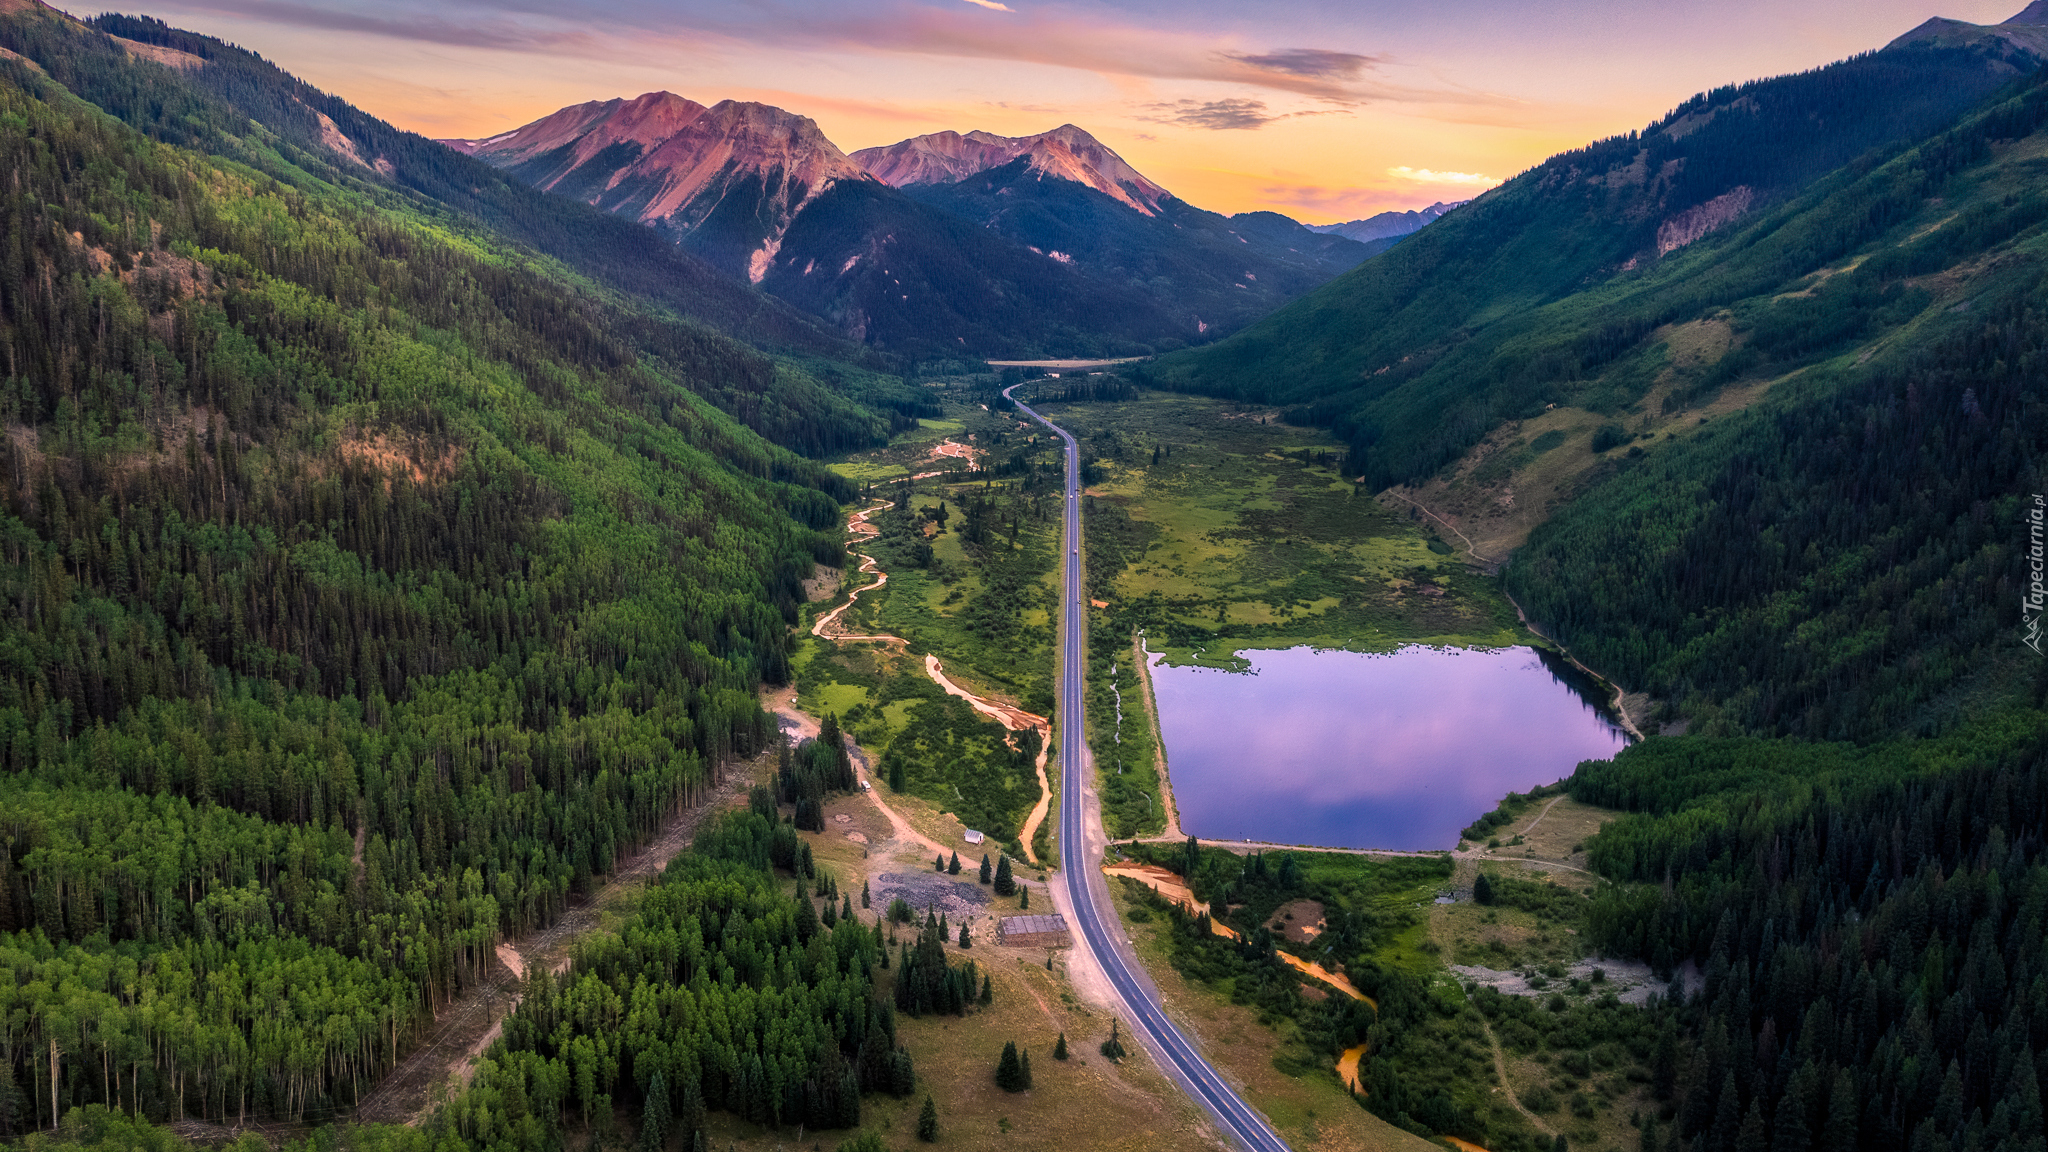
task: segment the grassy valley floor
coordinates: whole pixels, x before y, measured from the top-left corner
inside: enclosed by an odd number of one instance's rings
[[[801,714],[838,714],[864,751],[876,794],[831,801],[825,833],[804,835],[843,890],[869,886],[872,917],[897,896],[971,924],[974,960],[991,964],[996,1004],[963,1017],[904,1021],[904,1033],[946,1121],[941,1143],[1173,1148],[1216,1139],[1202,1118],[1140,1055],[1113,1066],[1097,1052],[1109,1024],[1068,985],[1060,955],[994,947],[995,920],[1025,911],[975,882],[980,849],[966,851],[958,877],[933,871],[932,856],[963,850],[966,827],[1013,834],[1035,791],[1002,748],[1003,730],[936,688],[923,667],[930,653],[969,691],[1029,711],[1050,712],[1057,501],[1055,443],[994,403],[984,380],[941,386],[946,417],[834,468],[864,484],[873,532],[857,546],[889,577],[827,573],[794,660]],[[1576,1147],[1631,1149],[1629,1121],[1647,1105],[1648,974],[1587,962],[1579,935],[1590,885],[1581,844],[1609,814],[1549,795],[1510,798],[1482,838],[1440,857],[1293,852],[1303,864],[1219,901],[1241,942],[1209,935],[1153,892],[1129,880],[1112,884],[1119,910],[1176,1017],[1298,1148],[1421,1148],[1425,1131],[1498,1152],[1549,1147],[1560,1132]],[[1338,448],[1316,433],[1213,400],[1144,393],[1130,402],[1045,405],[1084,445],[1091,643],[1090,734],[1103,774],[1104,821],[1118,840],[1173,832],[1150,690],[1137,671],[1140,642],[1177,660],[1228,666],[1243,649],[1308,645],[1386,652],[1405,644],[1540,645],[1457,539],[1420,511],[1387,506],[1337,474]],[[1008,1039],[1031,1051],[1038,1087],[1014,1096],[993,1086],[993,1058]],[[886,1136],[909,1135],[927,1083],[913,1100],[877,1104]],[[1255,857],[1206,848],[1198,890]],[[1181,844],[1148,840],[1128,851],[1172,868]],[[808,626],[868,586],[826,631],[873,640],[819,638]],[[1338,1056],[1362,1047],[1357,1098],[1338,1075]],[[1379,1002],[1377,1013],[1344,995],[1354,983]],[[942,1084],[934,1068],[989,1068]],[[1041,910],[1049,904],[1028,868],[1019,874]],[[1074,1059],[1049,1058],[1063,1030]],[[1473,897],[1482,873],[1494,892],[1485,906]]]

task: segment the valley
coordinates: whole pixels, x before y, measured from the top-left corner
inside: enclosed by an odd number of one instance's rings
[[[883,44],[856,13],[785,21],[772,69],[742,74],[762,5],[477,16],[211,12],[269,54],[138,14],[79,18],[35,0],[0,0],[0,1150],[31,1152],[901,1152],[908,1147],[1578,1152],[2048,1152],[2048,663],[2040,655],[2048,418],[2048,0],[1992,25],[1936,16],[1903,32],[1813,17],[1848,53],[1698,92],[1635,129],[1531,160],[1443,146],[1559,111],[1465,85],[1401,88],[1399,46],[1306,47],[1219,31],[1200,3],[1172,30],[1113,3],[1088,18],[982,1],[916,9]],[[402,45],[379,68],[506,51],[530,88],[487,108],[488,68],[401,88],[439,140],[386,121],[269,59],[294,20],[331,56],[363,35]],[[948,92],[1060,68],[1116,96],[949,102],[899,86],[926,57],[952,60]],[[649,61],[702,48],[688,69],[580,71],[626,27]],[[1693,32],[1637,54],[1703,68]],[[1430,126],[1399,155],[1371,134],[1404,117]]]

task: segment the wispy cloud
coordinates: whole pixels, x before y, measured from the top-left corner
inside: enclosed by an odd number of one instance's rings
[[[1353,79],[1382,61],[1370,56],[1317,49],[1284,49],[1264,54],[1222,53],[1225,58],[1261,70],[1297,76],[1344,80]]]
[[[1264,101],[1245,98],[1229,98],[1212,101],[1183,100],[1148,104],[1139,119],[1163,123],[1174,123],[1212,130],[1255,129],[1282,117],[1270,114]]]
[[[1481,174],[1450,171],[1439,171],[1401,166],[1387,169],[1388,175],[1402,181],[1424,184],[1435,184],[1490,188],[1503,183],[1501,179]]]
[[[1189,99],[1141,104],[1133,118],[1152,122],[1177,124],[1212,130],[1257,129],[1275,121],[1303,117],[1352,114],[1350,108],[1333,108],[1272,112],[1263,100],[1248,98],[1226,98],[1212,101]]]
[[[1141,81],[1178,80],[1227,83],[1269,92],[1282,92],[1344,106],[1378,102],[1464,107],[1492,105],[1500,98],[1436,82],[1407,83],[1389,77],[1387,58],[1338,50],[1279,46],[1256,51],[1240,45],[1237,35],[1149,25],[1102,10],[1055,6],[1021,12],[1001,0],[971,0],[940,6],[908,0],[878,0],[858,6],[815,0],[759,0],[674,4],[653,0],[616,0],[601,6],[591,0],[451,0],[432,14],[401,0],[184,0],[183,8],[292,27],[374,35],[421,43],[604,59],[652,59],[661,52],[755,48],[873,53],[1037,64]],[[1012,18],[988,20],[990,10]]]
[[[342,11],[290,0],[215,0],[191,6],[195,10],[250,18],[268,23],[325,31],[361,33],[414,42],[509,51],[590,56],[609,50],[601,37],[583,29],[536,27],[513,20],[452,20],[420,15],[410,10],[382,17],[357,9]]]

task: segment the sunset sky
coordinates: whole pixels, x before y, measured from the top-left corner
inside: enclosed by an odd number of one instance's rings
[[[1224,212],[1269,208],[1315,223],[1469,197],[1560,150],[1645,124],[1695,92],[1725,83],[1812,67],[1881,45],[1932,15],[1993,24],[2021,9],[2025,0],[1678,0],[1319,0],[1271,4],[1250,0],[491,0],[180,0],[142,12],[234,42],[398,125],[434,136],[485,136],[526,123],[564,105],[665,89],[708,104],[723,98],[759,100],[812,116],[846,152],[946,128],[1023,135],[1071,122],[1090,130],[1149,176],[1191,203]]]

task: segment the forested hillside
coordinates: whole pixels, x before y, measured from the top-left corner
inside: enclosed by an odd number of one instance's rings
[[[2040,462],[2048,457],[2048,407],[2039,395],[2048,293],[2048,201],[2038,191],[2040,158],[2048,141],[2048,78],[2037,74],[2022,91],[1867,173],[1850,172],[1711,253],[1664,300],[1738,300],[1722,314],[1737,338],[1728,355],[1673,382],[1671,406],[1742,377],[1784,377],[1759,405],[1688,437],[1616,457],[1603,478],[1536,532],[1505,575],[1517,601],[1602,673],[1664,699],[1707,731],[1782,733],[1829,739],[1866,739],[1897,730],[1935,731],[1952,724],[1972,696],[2025,692],[2039,705],[2048,674],[2020,645],[2019,598],[2026,583],[2022,505],[2044,488]],[[1832,268],[1815,279],[1785,281],[1783,271]],[[1648,322],[1654,315],[1614,308],[1617,323]]]
[[[428,1013],[477,978],[501,936],[545,924],[715,777],[719,762],[759,750],[773,733],[753,692],[785,675],[787,630],[815,561],[836,559],[840,479],[742,424],[741,418],[806,449],[873,441],[888,423],[759,352],[510,242],[479,219],[333,170],[160,64],[130,61],[100,33],[34,9],[1,19],[0,129],[0,421],[0,999],[0,1131],[48,1127],[68,1108],[99,1101],[154,1117],[324,1119],[358,1098],[409,1048]],[[69,93],[51,74],[66,75],[157,135],[228,152],[227,160],[150,138]]]
[[[1863,1152],[1962,1150],[2037,1152],[2044,1147],[2044,1071],[2036,1055],[2048,1047],[2048,816],[2042,714],[2036,710],[1998,717],[1952,739],[1871,748],[1744,739],[1654,738],[1606,762],[1583,764],[1569,786],[1575,798],[1632,812],[1604,829],[1587,846],[1594,866],[1622,884],[1602,890],[1589,915],[1590,944],[1614,954],[1643,956],[1667,971],[1688,960],[1701,966],[1705,985],[1677,1011],[1686,1043],[1663,1048],[1653,1074],[1670,1123],[1644,1129],[1644,1149],[1738,1152],[1754,1149]]]
[[[1651,1074],[1663,1111],[1643,1128],[1643,1148],[1694,1152],[2043,1149],[2041,1052],[2048,1043],[2048,862],[2044,862],[2044,665],[2020,644],[2025,507],[2041,488],[2048,413],[2039,397],[2045,212],[2037,190],[2048,121],[2048,79],[2036,75],[1914,147],[1854,164],[1760,221],[1677,261],[1662,295],[1607,296],[1611,319],[1652,334],[1613,362],[1641,377],[1662,336],[1648,325],[1684,315],[1727,326],[1729,350],[1716,361],[1660,372],[1665,411],[1695,405],[1732,383],[1774,381],[1759,402],[1688,436],[1636,444],[1624,425],[1585,489],[1533,535],[1505,573],[1516,599],[1596,668],[1665,699],[1664,721],[1690,724],[1692,735],[1652,738],[1609,761],[1583,764],[1569,784],[1574,799],[1628,812],[1587,842],[1589,864],[1612,881],[1589,910],[1588,941],[1599,950],[1700,973]]]
[[[485,164],[393,127],[285,73],[253,53],[143,17],[99,16],[92,29],[42,9],[0,17],[0,46],[31,60],[68,89],[152,138],[240,163],[293,187],[345,187],[384,208],[419,213],[462,230],[481,230],[559,265],[554,279],[602,294],[627,293],[636,306],[618,318],[621,335],[634,339],[699,344],[726,366],[699,381],[703,394],[765,436],[813,455],[876,443],[889,428],[866,407],[909,407],[914,399],[895,377],[875,374],[888,366],[827,331],[816,321],[668,246],[648,243],[644,230],[573,201],[539,193]],[[128,43],[172,49],[183,66],[168,68],[135,54]],[[719,336],[779,354],[774,360]]]
[[[1366,246],[1342,236],[1318,234],[1276,213],[1250,213],[1228,218],[1168,196],[1161,198],[1149,216],[1076,181],[1044,177],[1023,157],[952,183],[907,185],[905,191],[916,199],[1044,253],[1056,253],[1130,296],[1157,300],[1194,334],[1231,332],[1354,266],[1368,254]]]
[[[1216,346],[1163,358],[1142,374],[1152,384],[1292,407],[1294,420],[1331,427],[1352,445],[1351,468],[1376,489],[1428,478],[1501,423],[1566,403],[1615,412],[1640,398],[1650,379],[1617,371],[1617,362],[1664,324],[1687,320],[1765,288],[1692,290],[1696,248],[1714,229],[1770,210],[1853,161],[1933,134],[2036,62],[2031,56],[1909,45],[1861,56],[1811,72],[1724,88],[1696,97],[1650,127],[1558,155],[1424,229],[1399,245]],[[1896,221],[1880,217],[1839,220],[1858,244]],[[1771,285],[1818,270],[1818,262],[1774,267]]]
[[[767,291],[821,317],[848,336],[875,347],[922,358],[1001,356],[1120,356],[1182,346],[1200,337],[1197,321],[1165,303],[1026,248],[965,219],[921,205],[893,188],[871,182],[841,181],[825,191],[793,220],[760,284]]]
[[[561,981],[537,972],[471,1087],[435,1118],[427,1135],[436,1145],[535,1152],[564,1146],[566,1128],[595,1125],[593,1135],[609,1131],[613,1105],[636,1104],[641,1148],[703,1148],[705,1113],[723,1110],[745,1120],[814,1129],[857,1128],[863,1092],[908,1096],[917,1081],[910,1054],[896,1043],[894,1009],[875,994],[875,968],[890,966],[883,929],[848,916],[822,925],[810,892],[826,880],[806,871],[789,825],[776,823],[771,800],[757,795],[752,811],[727,813],[700,834],[696,850],[673,863],[628,924],[585,947]],[[960,1012],[971,998],[972,965],[948,966],[935,923],[914,954],[904,945],[894,984],[908,992],[913,968],[953,988],[949,1012]],[[419,1139],[401,1128],[370,1133],[367,1144],[405,1146]],[[799,881],[794,896],[780,888],[771,865],[795,869]],[[929,1004],[909,1003],[912,1016],[932,1010]]]

